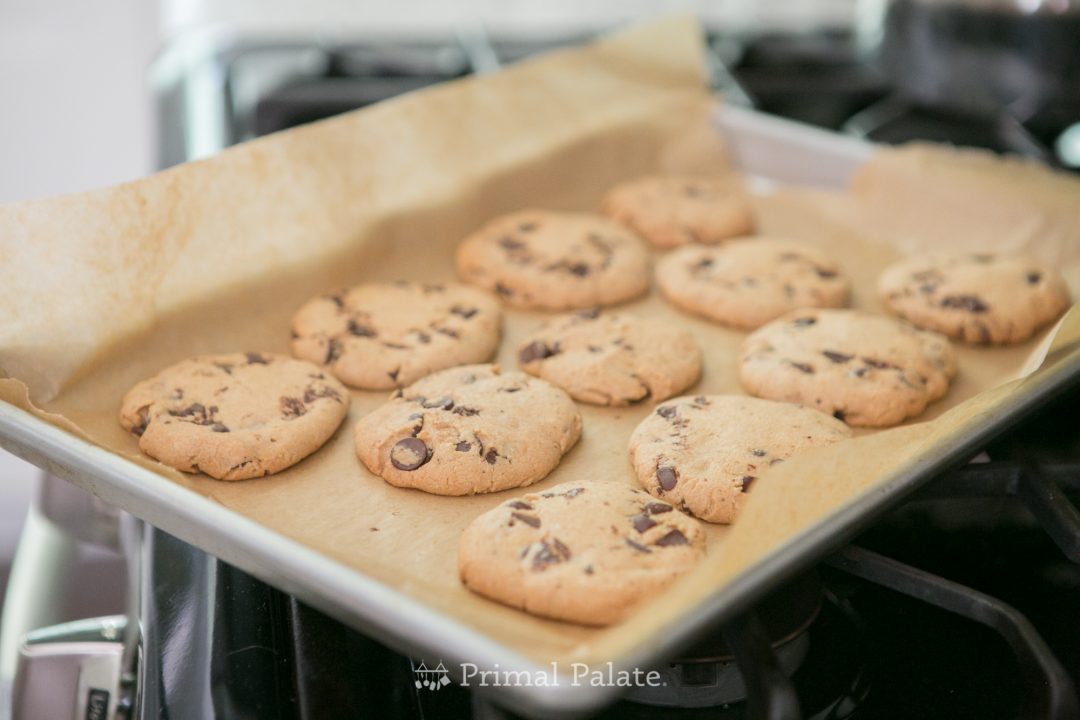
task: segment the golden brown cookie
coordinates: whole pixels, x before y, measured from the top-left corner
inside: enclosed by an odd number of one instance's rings
[[[173,365],[152,378],[135,385],[123,399],[120,417],[122,426],[139,438],[139,449],[165,464],[185,472],[201,472],[222,480],[236,480],[263,476],[288,468],[322,446],[333,434],[346,415],[351,400],[345,387],[314,364],[278,355],[253,352],[195,357]]]
[[[944,253],[910,257],[887,268],[880,277],[879,289],[884,303],[892,312],[925,329],[934,330],[970,343],[1005,344],[1021,342],[1059,317],[1069,306],[1068,289],[1060,273],[1030,257],[1015,254],[973,253]]]
[[[631,437],[629,448],[632,463],[643,488],[656,497],[671,503],[700,519],[717,523],[734,522],[750,488],[765,475],[770,467],[808,448],[834,443],[852,436],[851,430],[842,422],[819,412],[796,405],[740,396],[700,396],[679,398],[663,403],[638,426]]]
[[[647,176],[618,185],[607,194],[602,205],[605,214],[648,240],[656,247],[664,249],[692,243],[713,244],[751,233],[755,226],[749,195],[740,179],[732,176]]]
[[[604,313],[594,309],[559,317],[525,338],[520,345],[518,353],[522,369],[562,388],[579,401],[601,405],[620,406],[646,399],[662,400],[680,392],[696,382],[701,373],[702,353],[689,330],[666,323],[644,320],[628,314]]]
[[[358,422],[355,429],[356,453],[366,467],[394,486],[415,488],[438,495],[463,495],[492,492],[529,485],[545,477],[580,438],[582,419],[569,395],[548,383],[518,372],[502,373],[497,365],[471,365],[437,372],[398,392],[391,400]]]
[[[701,524],[639,490],[620,483],[579,482],[562,484],[543,492],[527,494],[504,503],[474,520],[464,531],[459,543],[458,566],[462,582],[472,591],[496,601],[536,615],[589,625],[606,625],[625,619],[641,602],[661,594],[676,578],[692,569],[704,557],[706,540]]]
[[[842,307],[848,303],[850,285],[835,262],[815,249],[793,241],[765,238],[745,238],[732,241],[718,247],[688,246],[672,251],[658,262],[656,271],[657,283],[662,293],[673,305],[694,314],[736,328],[754,329],[792,310],[803,307]]]
[[[368,389],[388,389],[407,385],[432,372],[454,366],[489,360],[496,350],[500,335],[501,311],[497,302],[485,293],[462,285],[398,282],[367,284],[311,299],[293,317],[291,349],[295,356],[324,365],[340,380],[353,387]]]
[[[745,339],[740,354],[740,377],[747,390],[758,397],[797,403],[835,416],[853,426],[890,427],[922,413],[929,403],[943,396],[956,372],[955,353],[946,338],[890,317],[854,310],[798,310],[764,326]]]
[[[525,210],[496,218],[464,240],[458,248],[456,258],[459,275],[465,281],[495,293],[509,306],[546,310],[567,310],[622,303],[646,292],[650,284],[648,251],[643,241],[615,223],[597,215],[536,210]]]

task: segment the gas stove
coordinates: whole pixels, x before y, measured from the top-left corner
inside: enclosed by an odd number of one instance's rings
[[[1080,438],[1074,418],[1080,390],[1076,387],[989,446],[973,462],[941,477],[855,538],[839,540],[834,554],[761,600],[737,620],[715,628],[666,664],[646,670],[662,680],[655,686],[635,685],[596,718],[1054,718],[1080,718],[1080,633],[1074,615],[1080,604],[1080,516],[1072,502],[1080,496]],[[137,684],[138,718],[495,718],[516,717],[470,689],[448,681],[438,658],[409,658],[163,532],[148,527],[141,541],[141,643]],[[162,111],[162,166],[213,153],[231,144],[366,105],[439,82],[491,70],[528,55],[581,40],[572,34],[542,40],[464,32],[452,37],[371,41],[316,38],[229,40],[207,50],[166,53],[155,74]],[[710,37],[713,84],[729,99],[809,123],[888,142],[923,138],[1018,152],[1055,162],[1050,142],[1003,116],[973,119],[946,108],[924,108],[896,93],[881,72],[861,61],[849,34],[827,31],[810,36]]]

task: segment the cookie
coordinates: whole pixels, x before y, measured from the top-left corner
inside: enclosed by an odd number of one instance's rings
[[[680,392],[696,382],[701,373],[702,352],[689,331],[656,321],[646,321],[628,314],[606,314],[594,309],[559,317],[524,339],[518,349],[519,361],[523,370],[563,388],[576,400],[599,405],[622,406],[648,398],[662,400]]]
[[[291,349],[294,356],[324,365],[341,381],[353,387],[367,389],[388,389],[407,385],[430,373],[453,366],[488,361],[496,350],[500,335],[501,311],[497,302],[485,293],[462,285],[398,282],[366,284],[312,299],[299,309],[292,321]]]
[[[969,343],[992,344],[1018,343],[1029,338],[1040,328],[1056,320],[1069,306],[1069,293],[1064,280],[1058,271],[1024,255],[952,253],[914,256],[896,263],[884,271],[879,280],[879,290],[884,303],[893,312],[920,327],[936,331]]]
[[[527,210],[496,218],[463,241],[458,249],[456,259],[460,277],[470,283],[494,292],[507,304],[515,307],[548,310],[565,310],[620,303],[634,298],[646,292],[650,284],[648,251],[642,239],[604,218],[590,214]]]
[[[700,396],[679,398],[663,403],[636,427],[629,444],[631,460],[641,486],[651,494],[703,520],[715,523],[730,523],[734,521],[750,490],[767,472],[770,467],[808,448],[835,443],[853,435],[847,425],[820,412],[796,405],[740,396]]]
[[[687,246],[671,252],[658,262],[656,273],[657,282],[664,297],[675,306],[693,314],[736,328],[754,329],[792,310],[803,307],[843,307],[848,301],[851,287],[835,263],[821,252],[799,243],[780,239],[746,238],[727,243],[720,247]]]
[[[949,341],[939,334],[915,328],[908,323],[885,316],[854,310],[798,310],[768,324],[748,336],[740,351],[739,368],[741,381],[749,392],[763,398],[793,402],[825,412],[854,426],[889,427],[921,414],[929,403],[943,396],[956,372],[956,359]]]
[[[316,365],[281,355],[253,353],[238,353],[195,357],[166,368],[157,375],[134,386],[123,399],[120,416],[122,426],[137,437],[139,446],[144,453],[178,470],[191,473],[201,472],[220,480],[239,480],[272,474],[293,465],[322,446],[333,434],[347,414],[350,398],[344,386]]]
[[[602,204],[604,214],[650,241],[655,247],[666,249],[690,243],[713,244],[751,233],[755,227],[750,197],[741,181],[735,176],[714,177],[706,176],[648,176],[618,185],[607,194]]]
[[[355,433],[357,453],[364,466],[394,486],[420,489],[438,495],[463,495],[492,492],[529,485],[545,477],[579,439],[582,425],[581,415],[565,391],[519,372],[502,373],[497,365],[471,365],[437,372],[399,392],[387,403],[357,422]]]
[[[528,494],[508,501],[476,518],[464,531],[459,542],[458,567],[462,584],[480,595],[536,615],[590,625],[608,625],[624,619],[641,602],[659,595],[678,577],[690,570],[704,557],[706,540],[701,524],[639,490],[620,483],[564,483],[544,492]]]

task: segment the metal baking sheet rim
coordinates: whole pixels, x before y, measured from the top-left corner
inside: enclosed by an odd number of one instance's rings
[[[442,660],[454,673],[461,663],[474,663],[478,668],[537,673],[549,670],[465,625],[171,481],[7,403],[0,403],[0,444],[14,454],[290,594],[324,612],[405,653]],[[845,540],[939,472],[969,459],[991,438],[1051,398],[1054,392],[1080,379],[1080,343],[1057,350],[1028,380],[1029,392],[1009,398],[1004,411],[987,418],[975,418],[954,435],[943,439],[916,463],[901,469],[815,526],[798,535],[720,589],[636,654],[612,660],[614,671],[648,667],[673,655],[704,628],[713,627],[747,609],[756,599]],[[873,151],[872,145],[748,110],[725,108],[717,113],[717,128],[730,138],[735,161],[742,169],[765,179],[839,187]],[[596,710],[620,693],[620,688],[563,683],[556,686],[512,686],[476,688],[483,695],[522,714],[546,717],[575,717]]]

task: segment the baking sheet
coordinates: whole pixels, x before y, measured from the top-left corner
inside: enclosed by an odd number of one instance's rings
[[[710,123],[711,100],[704,91],[699,30],[687,19],[674,19],[484,77],[452,83],[349,115],[267,138],[135,183],[83,195],[0,207],[0,369],[0,396],[49,420],[472,627],[532,660],[601,662],[631,652],[710,593],[807,527],[918,459],[921,453],[1023,388],[1005,383],[1037,365],[1050,334],[1013,348],[958,348],[961,373],[947,397],[914,424],[809,453],[773,469],[752,495],[734,528],[710,527],[709,556],[702,568],[621,626],[598,630],[538,619],[465,592],[456,578],[456,536],[471,519],[514,493],[450,499],[391,487],[364,471],[353,453],[350,426],[387,394],[356,392],[348,420],[325,448],[290,470],[268,478],[229,484],[170,471],[145,458],[116,422],[119,400],[131,384],[190,354],[239,350],[287,351],[289,315],[305,298],[336,286],[375,279],[452,280],[452,250],[459,239],[494,214],[521,207],[594,209],[605,188],[622,179],[657,170],[724,172],[726,152]],[[1005,190],[1018,179],[1010,165],[984,161],[974,177],[952,152],[918,150],[933,158],[930,171],[911,173],[907,151],[879,153],[857,177],[852,195],[811,189],[781,189],[755,199],[761,232],[797,238],[832,252],[855,282],[854,306],[877,309],[873,291],[877,271],[947,215],[960,238],[978,238],[979,247],[1013,247],[1018,238],[1068,237],[1080,203],[1042,202],[1043,194],[1022,194],[1013,223],[983,213],[977,203],[955,205],[934,186],[963,181]],[[631,430],[652,406],[616,410],[583,406],[584,439],[537,489],[573,479],[634,483],[625,448]],[[734,353],[744,334],[710,325],[668,309],[655,294],[624,309],[687,323],[706,349],[706,376],[692,392],[739,392]],[[516,342],[545,318],[542,314],[508,311],[500,360],[513,368]],[[1051,198],[1080,198],[1076,181],[1037,171]],[[1080,249],[1062,241],[1055,252],[1076,295]],[[1079,338],[1075,310],[1055,342],[1063,345]],[[919,211],[896,207],[887,198],[904,188]]]

